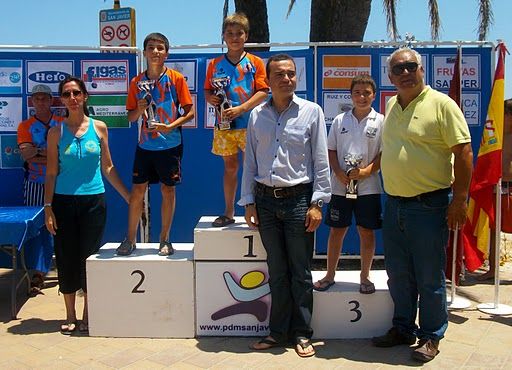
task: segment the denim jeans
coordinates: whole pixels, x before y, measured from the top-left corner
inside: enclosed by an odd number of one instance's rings
[[[314,233],[306,232],[305,221],[306,213],[310,205],[311,193],[309,192],[294,197],[277,199],[268,195],[256,194],[256,207],[259,220],[259,232],[266,251],[272,302],[270,317],[270,336],[280,342],[294,340],[298,337],[304,337],[311,338],[313,332],[310,325],[313,307],[313,300],[311,266],[314,244]]]
[[[394,303],[393,326],[402,332],[416,335],[419,339],[430,339],[439,340],[443,337],[448,325],[448,318],[446,298],[445,266],[446,262],[446,248],[448,237],[448,231],[446,219],[447,209],[449,202],[449,191],[439,194],[427,195],[418,200],[402,200],[389,196],[386,202],[383,223],[383,238],[386,270],[389,278],[388,283],[389,290]],[[419,297],[419,328],[415,324]]]

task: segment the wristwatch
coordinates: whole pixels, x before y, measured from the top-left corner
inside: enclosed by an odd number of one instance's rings
[[[319,199],[319,200],[311,202],[311,205],[315,205],[319,207],[320,208],[322,208],[324,203],[325,202],[321,199]]]

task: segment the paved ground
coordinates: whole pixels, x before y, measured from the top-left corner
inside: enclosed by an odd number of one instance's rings
[[[157,339],[93,338],[85,336],[64,336],[57,331],[64,316],[63,298],[58,293],[55,281],[50,281],[41,294],[29,299],[19,295],[19,303],[23,305],[16,320],[10,320],[9,287],[9,272],[0,269],[0,369],[70,369],[74,368],[101,369],[121,368],[126,369],[154,369],[170,367],[181,369],[215,368],[220,369],[258,368],[285,369],[289,368],[362,369],[379,369],[397,366],[406,367],[422,367],[410,359],[411,348],[404,346],[387,349],[373,348],[369,340],[343,340],[315,341],[317,353],[316,358],[300,359],[291,348],[277,349],[264,353],[252,353],[247,346],[254,338],[239,338]],[[470,369],[503,369],[512,367],[512,316],[492,316],[482,313],[475,308],[477,303],[494,301],[494,286],[489,282],[476,284],[475,275],[468,274],[463,286],[459,288],[459,295],[472,301],[472,308],[450,313],[450,324],[445,338],[441,343],[440,354],[423,368]],[[500,302],[512,306],[512,263],[508,262],[501,270],[502,282],[500,289]]]

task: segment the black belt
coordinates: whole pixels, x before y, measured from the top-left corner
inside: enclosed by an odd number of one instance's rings
[[[433,196],[439,195],[448,194],[451,192],[451,188],[443,188],[445,189],[440,189],[430,192],[420,194],[410,197],[405,197],[390,195],[389,196],[394,199],[405,202],[415,201],[420,202],[426,198]]]
[[[292,186],[286,187],[273,187],[267,186],[256,181],[256,195],[265,195],[270,196],[276,198],[288,198],[297,196],[312,191],[312,183],[308,183],[304,184],[304,183]]]

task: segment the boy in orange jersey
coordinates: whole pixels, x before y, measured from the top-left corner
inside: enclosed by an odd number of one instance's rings
[[[142,126],[140,132],[140,137],[135,156],[133,170],[132,186],[129,205],[128,229],[126,238],[117,249],[117,254],[124,256],[131,254],[136,248],[135,242],[138,222],[142,212],[144,194],[149,183],[161,182],[162,201],[161,205],[162,223],[159,239],[159,255],[164,256],[173,254],[174,250],[170,241],[170,233],[175,207],[175,188],[181,181],[182,136],[180,127],[194,117],[194,113],[191,95],[183,75],[165,66],[169,51],[169,41],[162,33],[151,33],[144,39],[144,54],[147,63],[148,69],[131,80],[126,105],[129,121],[133,122],[142,117]]]
[[[204,86],[205,96],[208,103],[216,107],[217,111],[217,121],[215,126],[212,153],[223,157],[224,165],[223,185],[224,189],[225,209],[224,214],[215,219],[211,226],[220,227],[234,223],[234,204],[237,186],[237,177],[239,166],[239,150],[245,152],[246,134],[246,129],[249,116],[251,110],[266,99],[269,89],[266,80],[265,68],[263,62],[260,58],[245,51],[244,46],[247,40],[249,31],[249,23],[247,17],[241,13],[235,13],[226,17],[223,23],[222,31],[223,37],[228,49],[227,53],[214,59],[209,63]]]

